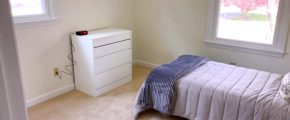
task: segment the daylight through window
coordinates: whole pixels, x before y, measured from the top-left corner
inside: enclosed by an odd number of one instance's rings
[[[42,5],[44,5],[43,0],[10,0],[11,3],[12,13],[14,17],[20,16],[24,16],[37,15],[45,14],[45,6]]]
[[[220,0],[220,6],[218,18],[217,35],[218,38],[241,41],[258,43],[267,44],[272,44],[275,31],[276,22],[279,5],[279,0]]]
[[[270,56],[279,57],[283,57],[286,53],[286,45],[288,38],[288,34],[290,22],[290,0],[208,0],[208,12],[206,30],[207,28],[205,43],[208,47],[215,47],[238,51],[243,52],[259,54]]]
[[[35,25],[35,23],[40,24],[41,24],[55,20],[56,20],[56,18],[54,9],[54,0],[10,0],[12,14],[14,18],[14,23],[17,25]]]

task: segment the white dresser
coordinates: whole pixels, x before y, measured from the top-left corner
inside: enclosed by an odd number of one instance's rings
[[[108,28],[95,31],[90,31],[88,35],[82,36],[72,35],[72,41],[74,49],[73,53],[73,57],[76,64],[74,65],[75,81],[76,89],[88,94],[92,96],[97,96],[102,94],[115,88],[132,80],[132,52],[131,37],[132,32],[128,30],[117,29],[113,28]]]

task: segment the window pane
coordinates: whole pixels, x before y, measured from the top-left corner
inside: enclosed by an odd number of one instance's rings
[[[31,15],[44,14],[45,12],[44,8],[43,10],[42,0],[10,0],[11,4],[12,12],[13,16],[24,16]]]
[[[242,41],[266,44],[273,44],[273,39],[276,23],[277,14],[279,5],[279,0],[220,0],[220,5],[219,18],[217,30],[217,37],[225,39]]]

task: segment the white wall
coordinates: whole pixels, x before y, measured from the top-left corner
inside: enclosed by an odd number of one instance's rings
[[[205,8],[206,4],[205,0],[136,0],[135,33],[136,50],[135,54],[137,60],[146,61],[152,63],[159,64],[167,62],[182,54],[200,54],[203,45],[204,33],[205,17],[204,19],[206,13]]]
[[[26,100],[28,100],[40,96],[56,89],[61,88],[72,83],[72,77],[65,75],[64,79],[61,80],[53,76],[53,68],[57,67],[64,69],[65,65],[71,64],[67,57],[70,52],[70,47],[69,40],[70,34],[78,30],[90,30],[105,27],[116,27],[128,29],[133,29],[133,0],[56,0],[57,12],[59,19],[50,25],[46,25],[24,28],[17,28],[16,31],[18,40],[18,44],[23,82]]]
[[[239,52],[235,51],[208,47],[204,46],[206,20],[207,12],[207,0],[140,0],[136,0],[136,18],[135,27],[136,31],[135,37],[136,42],[135,47],[137,48],[135,52],[136,59],[139,60],[157,64],[164,63],[182,54],[194,54],[206,56],[213,59],[227,63],[236,61],[237,65],[253,68],[274,72],[285,73],[290,71],[290,57],[288,55],[283,58],[278,58],[248,53]],[[290,52],[290,48],[288,47],[287,51]],[[289,41],[287,46],[290,46]]]

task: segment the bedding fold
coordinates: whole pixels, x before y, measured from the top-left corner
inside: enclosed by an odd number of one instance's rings
[[[175,106],[176,98],[176,88],[175,90],[176,85],[175,82],[185,75],[191,72],[200,66],[207,62],[207,58],[198,56],[188,55],[184,55],[179,57],[175,60],[167,64],[163,64],[163,65],[157,67],[151,71],[143,85],[137,98],[135,106],[135,116],[137,116],[139,112],[140,112],[149,108],[152,108],[166,115],[170,115],[173,111]]]

